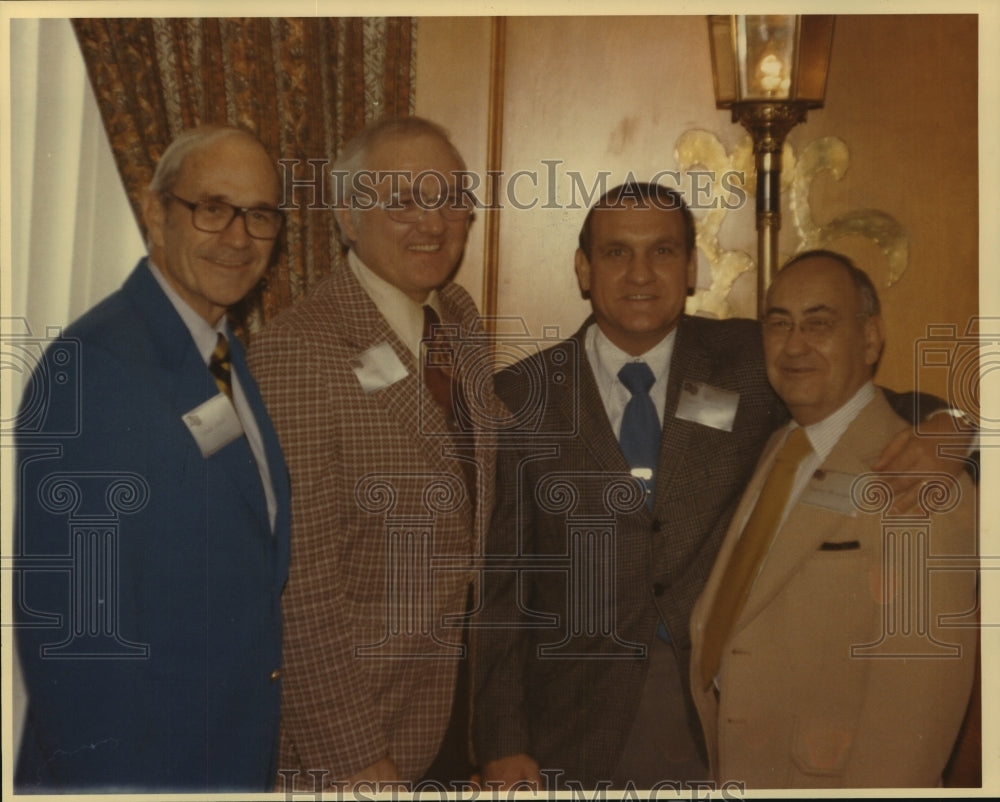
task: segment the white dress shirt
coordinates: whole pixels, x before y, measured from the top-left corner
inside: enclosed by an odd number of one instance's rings
[[[586,354],[592,368],[602,401],[616,438],[620,438],[620,428],[625,408],[632,396],[631,391],[618,379],[618,373],[627,362],[645,362],[652,370],[655,380],[650,390],[650,396],[654,404],[662,429],[670,363],[676,338],[676,328],[650,350],[639,356],[633,356],[614,345],[594,322],[585,332],[584,342]]]
[[[418,303],[402,291],[379,276],[366,266],[352,249],[348,254],[348,265],[380,313],[400,339],[410,350],[419,363],[421,342],[423,337],[424,319],[423,305],[428,305],[434,309],[440,320],[444,320],[439,304],[437,290],[432,290],[423,304]]]
[[[782,525],[790,510],[804,491],[814,473],[825,461],[848,427],[860,413],[875,397],[876,391],[873,383],[869,381],[860,387],[852,397],[836,411],[817,423],[804,427],[813,451],[803,459],[798,468],[790,496],[782,515],[781,521]],[[786,427],[788,433],[799,426],[794,421]],[[741,525],[746,525],[744,520]]]

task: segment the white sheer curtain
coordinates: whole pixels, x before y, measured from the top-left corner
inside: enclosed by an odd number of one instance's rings
[[[71,25],[66,19],[13,19],[10,27],[11,85],[11,201],[9,205],[11,232],[11,261],[4,288],[3,325],[3,431],[8,431],[30,364],[30,353],[19,347],[25,337],[44,338],[51,326],[62,328],[119,286],[145,249],[119,177]],[[23,689],[16,661],[12,658],[12,697],[4,697],[4,709],[13,700],[13,736],[16,747],[23,719]],[[2,503],[4,528],[10,533],[13,497],[11,448],[2,448],[4,482]],[[12,554],[9,534],[3,539],[4,555]],[[12,646],[8,628],[4,634],[4,649]]]
[[[64,19],[20,19],[11,21],[13,123],[12,128],[12,313],[24,316],[33,333],[43,332],[47,326],[64,326],[118,287],[145,249],[116,168],[70,21]]]

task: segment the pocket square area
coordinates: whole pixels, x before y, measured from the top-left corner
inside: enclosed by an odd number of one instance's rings
[[[820,545],[820,551],[840,551],[860,549],[860,542],[857,540],[846,541],[832,542],[828,541],[824,542]]]

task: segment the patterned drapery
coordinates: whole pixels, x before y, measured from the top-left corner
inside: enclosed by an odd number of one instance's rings
[[[346,140],[373,118],[412,113],[416,24],[411,18],[346,18],[158,19],[79,19],[72,21],[125,188],[141,226],[140,198],[166,145],[181,131],[202,123],[234,123],[255,132],[275,158],[282,161],[287,223],[276,260],[260,289],[233,313],[236,327],[252,333],[297,299],[343,257],[332,213],[307,183],[328,168]]]

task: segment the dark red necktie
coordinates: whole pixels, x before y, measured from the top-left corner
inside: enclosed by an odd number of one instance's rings
[[[444,411],[450,424],[454,419],[453,376],[454,351],[452,345],[444,335],[439,316],[432,307],[425,305],[423,309],[424,313],[423,342],[423,371],[424,381],[433,398]]]

